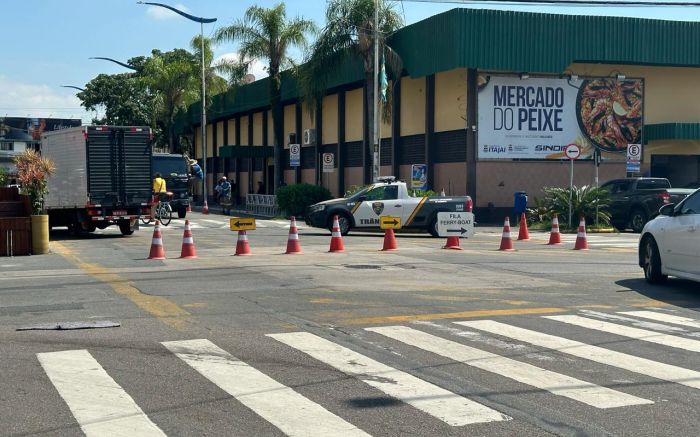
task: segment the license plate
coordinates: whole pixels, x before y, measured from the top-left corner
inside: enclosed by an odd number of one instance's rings
[[[115,210],[114,212],[113,210],[113,215],[116,216],[120,216],[127,215],[127,211],[125,210]]]

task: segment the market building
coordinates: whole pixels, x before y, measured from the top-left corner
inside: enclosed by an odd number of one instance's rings
[[[489,212],[512,207],[514,192],[521,191],[542,198],[542,186],[568,186],[571,166],[565,148],[575,143],[574,183],[579,186],[594,184],[627,175],[667,176],[678,187],[700,179],[700,23],[613,17],[561,15],[459,8],[440,14],[400,29],[389,42],[404,60],[404,75],[392,85],[392,117],[381,123],[381,175],[395,175],[409,182],[418,172],[425,176],[426,188],[452,195],[470,194],[475,200],[477,217],[487,221]],[[350,186],[370,183],[372,151],[367,133],[362,64],[348,61],[348,68],[338,72],[319,107],[306,110],[299,87],[290,74],[283,75],[282,98],[284,105],[284,179],[286,184],[301,183],[321,184],[340,197]],[[206,124],[208,187],[222,174],[234,179],[239,195],[254,192],[260,180],[272,190],[272,121],[268,97],[268,79],[262,79],[230,93],[214,96]],[[193,105],[178,127],[194,141],[195,156],[201,160],[199,105]],[[641,161],[628,160],[629,144],[642,146]],[[300,144],[298,154],[290,161],[290,144]]]

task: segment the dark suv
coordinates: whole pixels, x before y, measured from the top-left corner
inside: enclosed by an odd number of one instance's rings
[[[172,192],[173,196],[171,203],[172,211],[176,211],[179,218],[185,218],[189,202],[189,194],[188,190],[189,182],[187,162],[182,155],[154,153],[151,160],[152,174],[160,173],[165,180],[167,191]]]

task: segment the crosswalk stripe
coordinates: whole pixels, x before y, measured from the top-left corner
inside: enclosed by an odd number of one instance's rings
[[[126,437],[143,436],[165,436],[164,432],[157,427],[144,413],[129,395],[113,380],[87,350],[70,350],[37,354],[38,359],[49,378],[70,409],[83,431],[88,437],[97,436],[122,436]]]
[[[512,418],[483,405],[465,398],[404,372],[385,365],[363,355],[307,332],[268,334],[268,336],[277,340],[339,370],[344,373],[354,376],[375,388],[439,419],[453,426],[461,426],[469,424],[508,420]]]
[[[596,330],[643,341],[696,352],[700,352],[700,341],[666,334],[659,333],[649,330],[641,329],[583,317],[575,315],[559,315],[557,316],[544,316],[544,318],[590,329]]]
[[[628,312],[618,312],[621,314],[638,317],[685,326],[696,328],[700,328],[700,322],[690,318],[655,312],[649,311],[630,311]]]
[[[454,322],[461,325],[526,342],[535,345],[600,363],[656,378],[700,389],[700,372],[618,352],[595,346],[588,345],[580,342],[509,325],[491,320]]]
[[[645,404],[653,404],[654,402],[564,375],[468,346],[407,327],[398,326],[366,328],[366,329],[399,341],[471,366],[509,378],[522,383],[602,409]]]
[[[203,222],[209,223],[217,225],[221,225],[227,223],[219,220],[203,219],[199,219]]]
[[[280,383],[228,353],[206,339],[162,342],[165,347],[205,377],[286,434],[292,436],[368,436],[368,434],[286,386]]]

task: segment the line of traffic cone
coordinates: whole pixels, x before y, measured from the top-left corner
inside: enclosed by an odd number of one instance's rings
[[[574,250],[588,250],[586,231],[585,218],[581,217],[581,219],[578,230]]]
[[[500,244],[499,251],[512,251],[514,250],[512,241],[510,224],[509,217],[506,217],[504,223],[502,235],[502,239]]]
[[[552,221],[552,226],[549,240],[548,245],[558,245],[562,244],[561,239],[561,235],[559,229],[558,215],[555,214]]]
[[[524,211],[521,215],[519,225],[519,232],[517,240],[521,241],[522,240],[528,240],[530,239],[527,224],[527,220]]]
[[[330,245],[329,252],[344,252],[344,249],[342,237],[339,226],[338,217],[336,214],[333,219],[332,233]]]
[[[290,221],[291,219],[290,225],[287,247],[285,254],[300,254],[302,253],[295,217],[291,216]]]
[[[183,239],[180,258],[190,259],[191,258],[196,258],[196,251],[194,243],[189,220],[185,220],[185,226],[183,235]]]
[[[395,251],[398,249],[397,242],[394,231],[393,229],[385,229],[385,233],[382,251]]]
[[[159,260],[166,259],[164,251],[162,236],[160,228],[160,221],[156,220],[154,228],[150,250],[149,254],[148,259],[155,259]]]
[[[249,244],[247,235],[247,231],[243,230],[238,230],[238,238],[236,248],[235,256],[247,256],[251,255],[250,245]]]
[[[460,237],[458,236],[448,236],[447,239],[445,246],[442,247],[442,249],[460,250],[464,250],[460,247]]]

